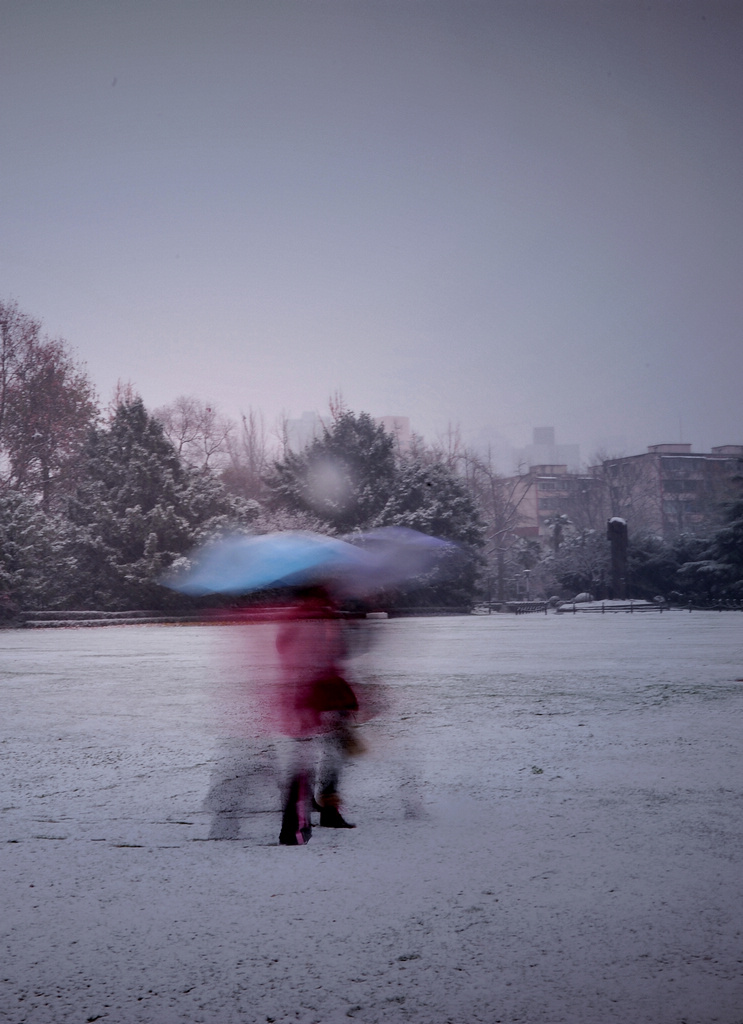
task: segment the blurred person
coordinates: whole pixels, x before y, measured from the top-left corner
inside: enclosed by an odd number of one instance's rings
[[[343,617],[328,593],[322,586],[301,590],[289,617],[279,627],[276,644],[280,665],[279,699],[283,732],[294,738],[293,751],[285,792],[279,843],[283,845],[305,845],[312,834],[311,811],[316,808],[320,813],[320,827],[354,828],[342,815],[339,785],[345,759],[362,750],[351,727],[359,707],[356,694],[341,672],[346,652]],[[319,770],[315,766],[318,745],[320,749]]]

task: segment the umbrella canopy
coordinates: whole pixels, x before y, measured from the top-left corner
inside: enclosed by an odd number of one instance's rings
[[[456,544],[406,527],[390,526],[357,533],[348,538],[370,557],[355,582],[369,592],[399,587],[441,566],[445,557],[459,550]]]
[[[209,543],[198,549],[190,557],[191,564],[188,569],[167,575],[161,582],[170,588],[192,596],[201,596],[220,593],[237,594],[283,586],[299,586],[348,581],[361,576],[371,567],[371,558],[364,550],[342,540],[310,532],[288,531],[257,536],[231,535]]]
[[[258,590],[294,586],[329,585],[339,593],[363,598],[377,591],[396,588],[430,571],[440,563],[444,554],[458,549],[453,543],[402,527],[385,527],[356,534],[345,540],[310,532],[288,531],[256,536],[231,535],[208,543],[191,554],[189,568],[168,573],[161,581],[167,587],[192,596],[204,596],[210,594],[243,594]]]

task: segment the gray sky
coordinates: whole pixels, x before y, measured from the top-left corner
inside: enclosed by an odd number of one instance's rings
[[[579,443],[585,458],[607,437],[624,437],[628,453],[664,441],[690,440],[696,449],[743,441],[743,118],[743,3],[522,0],[511,2],[340,0],[80,1],[1,0],[0,10],[0,298],[13,300],[76,348],[106,401],[118,378],[131,379],[151,408],[192,393],[233,415],[252,406],[268,417],[327,409],[328,395],[339,390],[354,411],[404,415],[430,439],[456,422],[469,437],[486,430],[519,446],[530,442],[532,426],[555,425],[558,442]]]

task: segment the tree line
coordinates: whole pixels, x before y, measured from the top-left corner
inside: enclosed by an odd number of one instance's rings
[[[520,537],[521,498],[513,480],[497,474],[489,457],[466,448],[454,430],[444,441],[429,445],[417,436],[406,451],[368,413],[348,410],[338,396],[332,400],[318,436],[300,451],[293,450],[281,425],[270,435],[260,414],[251,410],[237,425],[197,398],[185,396],[151,412],[131,385],[122,386],[104,409],[86,372],[64,340],[48,338],[39,322],[12,303],[0,303],[0,614],[8,621],[27,610],[169,608],[184,602],[157,582],[164,572],[207,538],[237,530],[256,534],[298,527],[343,536],[379,526],[402,525],[457,542],[461,555],[447,574],[427,580],[406,595],[386,595],[389,602],[467,610],[479,603],[597,591],[608,576],[608,543],[601,530],[582,527],[567,516],[553,517],[550,544]],[[649,536],[630,536],[630,582],[636,597],[661,595],[699,604],[743,600],[743,498],[728,505],[723,525],[706,539],[682,537],[670,544]]]

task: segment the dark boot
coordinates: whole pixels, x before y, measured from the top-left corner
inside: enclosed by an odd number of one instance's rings
[[[307,780],[301,774],[292,779],[285,803],[279,840],[279,845],[306,845],[311,836],[312,828],[310,821]]]
[[[332,828],[356,828],[355,824],[347,822],[342,816],[339,809],[339,800],[337,794],[323,794],[321,798],[320,815],[320,826]]]

